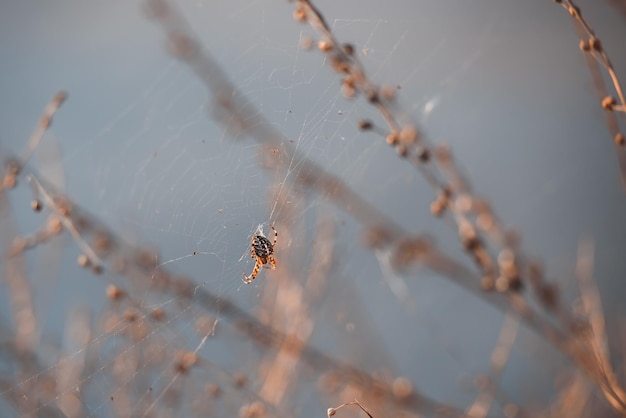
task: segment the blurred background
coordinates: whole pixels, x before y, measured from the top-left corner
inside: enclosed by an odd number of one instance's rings
[[[333,256],[325,293],[309,306],[310,346],[374,374],[407,377],[419,393],[463,410],[478,396],[474,377],[485,373],[505,315],[427,268],[397,278],[382,261],[361,245],[362,228],[347,212],[311,191],[290,202],[271,192],[294,179],[300,162],[295,160],[287,174],[262,168],[261,145],[248,137],[234,137],[212,118],[208,90],[184,64],[169,55],[162,27],[147,18],[143,2],[62,0],[55,3],[27,0],[0,3],[0,92],[0,150],[4,159],[21,152],[50,98],[61,89],[69,95],[27,168],[73,201],[128,244],[159,249],[159,265],[264,320],[280,298],[268,300],[264,293],[282,267],[298,283],[317,265],[321,219],[333,225]],[[616,370],[623,375],[626,258],[626,204],[614,146],[571,17],[553,2],[450,1],[319,1],[315,3],[340,41],[351,42],[373,82],[395,86],[399,101],[434,143],[448,144],[476,194],[489,200],[503,224],[520,232],[523,251],[542,260],[547,276],[561,287],[565,305],[577,305],[576,257],[581,241],[593,242],[595,257],[593,275],[602,299]],[[303,39],[318,39],[309,27],[293,20],[293,6],[286,2],[180,0],[174,2],[205,49],[219,62],[229,79],[302,156],[321,165],[409,233],[429,235],[441,250],[473,266],[461,250],[455,231],[428,212],[435,195],[417,171],[397,157],[379,134],[359,132],[356,121],[366,117],[383,124],[363,98],[351,101],[342,97],[339,77],[329,69],[320,50],[303,48]],[[72,318],[79,312],[90,318],[91,337],[105,341],[80,379],[90,391],[78,416],[122,416],[112,400],[120,390],[110,377],[123,331],[106,332],[96,324],[114,310],[104,290],[117,280],[109,273],[98,277],[75,265],[80,251],[69,235],[26,254],[26,268],[41,345],[39,371],[14,373],[11,355],[6,354],[2,391],[5,404],[11,390],[59,368],[64,354],[90,356],[91,350],[71,343]],[[249,392],[235,392],[225,405],[213,406],[221,417],[264,394],[254,371],[262,365],[264,349],[221,323],[224,315],[220,309],[210,315],[217,332],[193,332],[206,313],[181,296],[152,297],[146,289],[130,290],[140,307],[163,307],[173,318],[152,328],[168,349],[194,351],[221,371],[196,374],[190,402],[163,407],[168,388],[178,382],[164,367],[131,372],[137,397],[130,401],[132,416],[191,416],[201,386],[242,372],[250,378]],[[521,326],[500,384],[503,400],[492,412],[500,417],[509,402],[535,412],[556,399],[560,380],[572,365],[537,334]],[[622,79],[626,77],[625,16],[607,2],[586,1],[579,3]],[[303,225],[280,235],[276,248],[277,272],[263,271],[251,285],[241,285],[241,272],[251,273],[250,240],[260,224],[271,238],[269,226],[288,213],[301,219]],[[267,413],[271,416],[322,416],[328,407],[347,401],[294,389],[291,398]],[[30,212],[31,189],[24,181],[8,194],[13,224],[21,234],[32,234],[44,223],[45,215]],[[3,341],[11,340],[10,292],[2,290]],[[57,394],[35,408],[33,415],[42,414],[62,396]],[[394,279],[404,283],[402,299],[389,288]],[[124,352],[143,347],[144,338],[128,342]],[[314,380],[315,373],[305,369],[293,379]],[[7,416],[17,416],[19,408],[9,404]]]

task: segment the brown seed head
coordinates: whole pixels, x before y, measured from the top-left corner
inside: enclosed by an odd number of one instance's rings
[[[507,248],[500,251],[498,255],[498,262],[500,266],[501,269],[506,269],[511,268],[512,264],[513,266],[515,262],[515,256],[514,252],[510,249]]]
[[[442,215],[444,210],[446,206],[445,205],[441,200],[442,199],[437,199],[431,203],[430,208],[431,213],[435,216],[438,217]]]
[[[293,16],[296,21],[302,22],[306,21],[307,17],[306,9],[304,7],[300,6],[294,10]]]
[[[351,87],[347,87],[345,84],[342,89],[342,95],[347,99],[353,99],[356,95],[356,89],[355,89]]]
[[[616,99],[610,96],[606,96],[601,102],[602,108],[608,111],[612,111],[616,104]]]
[[[236,373],[233,377],[233,383],[236,388],[243,388],[247,383],[247,378],[245,374],[238,372],[240,373]]]
[[[319,42],[318,40],[318,48],[323,52],[327,52],[331,50],[332,48],[332,44],[328,41],[324,40],[320,40]]]
[[[358,124],[359,129],[364,131],[372,129],[374,125],[373,124],[370,120],[360,120],[359,119]]]
[[[219,396],[221,392],[220,388],[218,385],[211,383],[207,385],[207,392],[214,398]]]
[[[337,54],[335,54],[331,57],[330,62],[330,66],[338,72],[341,73],[348,74],[351,72],[351,68],[350,64],[344,57]]]
[[[255,401],[248,405],[244,405],[240,408],[239,415],[242,418],[260,418],[265,416],[265,409],[263,405],[260,401]]]
[[[462,222],[459,226],[458,232],[463,246],[467,251],[472,251],[479,247],[481,244],[480,238],[478,237],[476,229],[468,222]]]
[[[469,194],[465,193],[458,196],[455,201],[455,208],[463,212],[469,212],[472,208],[473,204],[473,200],[471,196]]]
[[[86,267],[90,264],[90,260],[89,259],[85,254],[82,254],[78,256],[77,261],[78,265],[82,267]]]
[[[602,45],[600,39],[593,37],[589,40],[589,47],[599,52],[603,51],[602,50]]]
[[[353,77],[349,75],[345,77],[342,82],[342,83],[345,88],[346,86],[354,89],[356,86],[355,82],[354,77]]]
[[[488,291],[492,291],[495,287],[495,281],[492,276],[483,276],[481,280],[481,286],[483,290]]]
[[[54,216],[51,216],[48,220],[47,226],[47,230],[52,233],[56,234],[60,233],[63,227],[63,225],[61,221],[58,217]]]
[[[402,144],[398,144],[396,147],[396,151],[398,155],[398,156],[403,157],[403,158],[408,156],[408,148],[406,145]]]
[[[405,144],[409,145],[412,144],[417,141],[418,137],[418,135],[417,131],[415,127],[411,125],[409,125],[402,128],[399,135],[400,137],[400,141]]]
[[[62,197],[59,197],[55,199],[55,203],[57,210],[62,216],[67,217],[69,216],[72,210],[72,204],[66,199]]]
[[[523,283],[519,275],[515,275],[508,278],[508,289],[514,292],[518,292],[522,290],[523,288]]]
[[[508,289],[508,280],[506,277],[500,276],[495,281],[495,289],[499,292],[506,292]]]
[[[129,309],[124,312],[123,316],[126,321],[130,323],[133,323],[137,321],[139,317],[135,311]]]
[[[589,42],[585,41],[586,40],[581,40],[579,44],[579,49],[580,47],[581,51],[586,52],[590,51],[591,47],[590,48]]]
[[[153,319],[157,321],[163,321],[161,320],[165,319],[165,311],[161,308],[157,308],[153,310],[152,310],[150,314],[150,315]]]
[[[12,189],[17,185],[17,181],[16,176],[7,174],[3,177],[3,181],[2,183],[4,188],[8,189]]]
[[[399,136],[397,132],[396,131],[392,131],[387,135],[386,140],[387,144],[394,146],[399,142]]]
[[[178,358],[174,364],[174,368],[178,373],[185,374],[188,372],[190,368],[197,364],[198,360],[198,355],[193,352],[185,351],[178,354]]]
[[[405,400],[409,398],[413,393],[413,386],[410,380],[404,377],[399,377],[393,380],[392,387],[392,392],[394,396],[399,400]]]
[[[423,163],[427,163],[430,159],[430,155],[431,157],[430,151],[426,148],[421,148],[418,153],[418,156],[419,160]]]
[[[352,56],[354,53],[354,48],[352,44],[347,43],[345,44],[344,44],[342,48],[344,53],[349,56]]]
[[[40,212],[41,211],[43,206],[42,205],[41,201],[39,199],[35,199],[31,201],[31,206],[32,210],[36,212]]]
[[[108,285],[106,292],[108,298],[112,300],[117,301],[121,299],[125,296],[125,292],[121,289],[116,286],[112,285]]]
[[[376,90],[371,90],[367,92],[367,100],[372,104],[376,104],[380,102],[379,96]]]

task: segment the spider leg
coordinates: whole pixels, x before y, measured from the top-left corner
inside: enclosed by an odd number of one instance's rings
[[[266,261],[266,265],[265,263],[264,267],[272,270],[275,270],[277,265],[276,259],[272,256],[270,255]]]
[[[274,238],[272,246],[273,247],[275,246],[277,242],[278,234],[276,230],[273,225],[270,225],[271,228],[274,232]]]
[[[272,261],[271,261],[273,258],[271,255],[266,258],[262,258],[261,257],[260,262],[263,268],[270,269],[274,269],[276,268],[272,266]]]
[[[254,248],[257,241],[255,236],[254,238],[253,236],[251,244],[250,253],[251,257],[254,258],[256,257],[255,249]]]
[[[246,275],[244,271],[243,275],[242,280],[244,284],[248,284],[252,283],[258,274],[261,267],[260,261],[257,259],[253,270],[251,274],[247,276]]]

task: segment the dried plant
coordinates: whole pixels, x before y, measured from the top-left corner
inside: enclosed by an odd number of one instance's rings
[[[176,275],[153,248],[131,245],[69,195],[49,184],[29,163],[66,94],[60,93],[53,98],[21,155],[6,158],[0,193],[0,216],[5,284],[12,322],[1,324],[6,372],[1,374],[0,399],[17,416],[151,416],[204,415],[253,417],[322,415],[323,411],[303,411],[299,402],[310,394],[328,405],[327,416],[349,413],[349,405],[368,417],[419,416],[489,417],[496,403],[504,416],[586,416],[594,407],[591,398],[600,392],[609,411],[626,417],[626,401],[621,372],[610,354],[604,313],[593,277],[594,247],[590,241],[581,242],[576,269],[582,304],[576,311],[561,297],[558,287],[544,276],[542,261],[524,254],[517,235],[506,227],[487,199],[480,197],[453,157],[450,147],[434,144],[397,100],[395,88],[376,85],[355,53],[357,46],[338,40],[322,14],[309,0],[295,0],[294,19],[309,25],[318,38],[315,43],[331,68],[341,76],[341,88],[346,99],[362,98],[378,112],[381,122],[362,118],[357,129],[375,132],[394,150],[400,160],[414,168],[432,189],[431,213],[455,232],[466,259],[446,253],[425,234],[413,235],[355,191],[343,180],[308,158],[257,110],[199,41],[177,9],[165,0],[148,0],[145,11],[166,33],[170,53],[181,61],[204,83],[213,105],[212,117],[234,138],[249,136],[261,146],[258,165],[277,179],[267,192],[282,209],[270,226],[281,238],[266,249],[254,250],[260,239],[255,234],[250,241],[258,264],[243,285],[249,288],[264,264],[273,265],[272,280],[263,281],[254,313],[211,289],[202,279]],[[306,222],[302,216],[311,193],[316,193],[361,226],[361,245],[389,265],[395,276],[414,277],[418,268],[430,269],[501,312],[506,317],[491,356],[489,373],[476,379],[477,393],[474,403],[463,406],[429,396],[407,377],[385,370],[370,370],[352,363],[331,347],[320,348],[312,337],[324,302],[358,303],[352,300],[336,298],[328,291],[337,272],[336,219],[321,209],[315,213],[314,248],[289,244],[305,234]],[[98,316],[88,309],[77,309],[67,318],[65,343],[43,348],[37,311],[33,304],[33,284],[28,273],[30,253],[57,246],[69,234],[78,252],[77,262],[91,280],[106,284],[107,307]],[[553,403],[537,410],[513,403],[499,385],[521,325],[528,327],[570,361],[572,374]],[[558,1],[574,19],[581,34],[580,47],[587,55],[620,161],[622,175],[626,180],[626,154],[617,116],[624,118],[626,104],[616,70],[579,8],[569,0]],[[16,192],[29,187],[32,194],[31,209],[47,217],[33,234],[21,234],[16,213],[25,207]],[[253,354],[238,358],[239,370],[221,363],[208,354],[211,343],[237,355],[241,346],[256,348]],[[616,98],[608,94],[598,65],[609,74]],[[299,168],[297,177],[288,175],[295,160]]]
[[[566,10],[575,22],[580,39],[580,48],[587,56],[587,63],[592,74],[595,86],[601,101],[601,106],[607,113],[606,118],[610,133],[613,137],[620,167],[623,184],[626,188],[626,138],[620,127],[616,114],[621,117],[621,121],[626,121],[626,103],[621,84],[608,54],[604,49],[601,42],[588,22],[582,15],[580,8],[572,0],[553,0]],[[614,91],[613,95],[608,92],[607,86],[601,73],[600,67],[608,73]]]

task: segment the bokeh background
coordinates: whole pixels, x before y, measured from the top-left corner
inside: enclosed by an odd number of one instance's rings
[[[207,90],[191,71],[167,53],[165,37],[159,25],[146,18],[141,1],[50,1],[0,2],[0,145],[4,157],[22,150],[45,105],[58,89],[70,94],[29,167],[131,243],[157,247],[169,269],[192,278],[207,289],[255,312],[265,282],[273,277],[263,272],[253,285],[241,287],[240,274],[254,267],[248,256],[249,238],[259,224],[269,225],[286,208],[268,192],[277,179],[259,166],[260,145],[248,138],[233,138],[211,118]],[[413,1],[323,1],[315,2],[340,40],[352,42],[373,81],[396,86],[401,104],[419,123],[432,141],[448,144],[478,195],[489,199],[504,224],[520,231],[524,251],[543,260],[548,276],[561,286],[566,304],[576,303],[577,286],[573,275],[580,241],[592,239],[595,249],[594,277],[602,295],[613,349],[624,353],[619,330],[623,328],[626,261],[626,205],[613,144],[570,16],[551,1],[524,2],[427,0]],[[303,49],[302,40],[315,34],[292,18],[292,6],[286,2],[224,1],[176,1],[197,37],[256,108],[308,158],[322,165],[411,233],[428,233],[446,253],[463,258],[455,232],[429,214],[434,195],[417,172],[399,159],[377,134],[358,132],[357,120],[367,117],[378,120],[366,103],[344,99],[338,77],[327,67],[320,51]],[[421,391],[440,401],[462,407],[477,396],[470,379],[485,370],[504,316],[427,269],[405,277],[410,305],[401,304],[390,289],[378,259],[360,245],[360,228],[349,216],[312,192],[301,211],[304,219],[324,210],[337,222],[337,259],[328,283],[336,296],[319,305],[311,344],[366,369],[385,368],[409,377]],[[61,346],[69,312],[85,305],[96,315],[107,307],[106,282],[74,266],[78,250],[68,238],[50,265],[43,256],[29,258],[29,272],[42,339]],[[537,336],[522,327],[501,385],[512,401],[525,405],[543,405],[555,397],[554,379],[568,363]],[[579,4],[610,56],[619,76],[626,78],[625,17],[606,2],[584,0]],[[228,341],[205,352],[233,374],[239,364],[249,364],[255,346],[229,353]],[[27,186],[14,192],[19,230],[29,234],[41,223],[41,215],[29,213]],[[316,223],[310,222],[307,233],[277,245],[278,266],[281,248],[311,245]],[[323,415],[324,403],[305,399],[295,409],[300,416]],[[190,327],[198,313],[191,313],[176,324]],[[107,407],[97,407],[95,415],[107,415]]]

